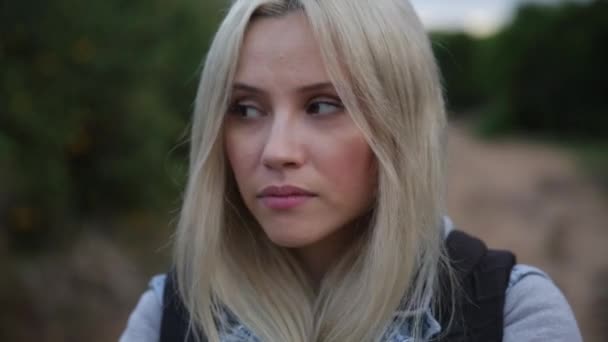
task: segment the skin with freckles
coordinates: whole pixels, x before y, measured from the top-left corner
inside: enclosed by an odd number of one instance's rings
[[[352,237],[351,223],[366,212],[371,206],[376,185],[376,164],[374,156],[363,135],[344,107],[327,74],[318,45],[303,13],[296,12],[282,17],[258,18],[251,23],[245,37],[234,82],[231,103],[224,126],[224,146],[243,201],[270,240],[280,246],[292,248],[313,278],[319,278],[331,262],[336,259]],[[294,186],[305,191],[307,195],[276,197],[260,195],[270,186]],[[280,207],[277,203],[289,204]]]

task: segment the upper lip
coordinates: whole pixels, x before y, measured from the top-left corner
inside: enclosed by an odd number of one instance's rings
[[[262,191],[258,193],[257,197],[277,197],[300,196],[315,196],[316,194],[298,187],[290,185],[285,185],[281,186],[271,186],[265,187]]]

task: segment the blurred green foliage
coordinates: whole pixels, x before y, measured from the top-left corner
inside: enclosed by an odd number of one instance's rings
[[[529,4],[520,8],[513,22],[496,35],[483,39],[476,39],[461,33],[438,33],[433,36],[435,51],[443,72],[449,107],[457,113],[473,109],[481,114],[479,126],[482,133],[491,134],[510,132],[522,132],[551,138],[584,140],[605,138],[608,125],[608,98],[604,84],[608,74],[608,2],[600,0],[589,2],[568,2],[552,6]]]
[[[223,2],[206,0],[146,1],[109,0],[92,2],[72,0],[25,0],[0,2],[0,57],[2,68],[0,75],[0,157],[0,222],[17,241],[39,242],[35,246],[48,244],[70,229],[70,223],[85,218],[107,218],[141,208],[165,210],[177,198],[185,160],[184,131],[191,109],[197,83],[197,71],[211,36],[217,26]]]
[[[219,0],[134,1],[108,0],[102,2],[22,0],[0,2],[0,177],[0,225],[18,247],[52,245],[57,239],[68,238],[82,220],[107,220],[140,210],[164,212],[176,206],[185,171],[186,151],[185,130],[192,107],[200,63],[227,1]],[[481,112],[480,128],[487,133],[523,131],[556,137],[603,138],[608,122],[608,102],[603,83],[608,77],[608,2],[596,0],[590,3],[569,3],[557,6],[526,5],[520,9],[513,23],[492,37],[477,40],[461,33],[438,33],[433,35],[435,51],[442,70],[450,109],[456,113]]]
[[[477,55],[479,42],[467,34],[462,32],[448,33],[438,33],[432,33],[432,38],[435,56],[441,68],[444,85],[446,91],[448,108],[454,111],[465,111],[480,104],[484,99],[480,83],[477,79],[477,73],[479,58]]]

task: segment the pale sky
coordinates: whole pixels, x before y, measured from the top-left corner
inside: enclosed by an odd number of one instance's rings
[[[558,4],[563,0],[410,0],[427,28],[430,30],[463,30],[477,36],[485,36],[493,33],[503,25],[511,20],[515,10],[520,4],[528,2],[551,4]]]

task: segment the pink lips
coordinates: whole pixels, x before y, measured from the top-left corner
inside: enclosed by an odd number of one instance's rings
[[[302,204],[312,198],[316,196],[316,194],[310,192],[294,186],[270,186],[265,188],[256,196],[261,200],[263,204],[272,209],[281,210],[290,209]]]

